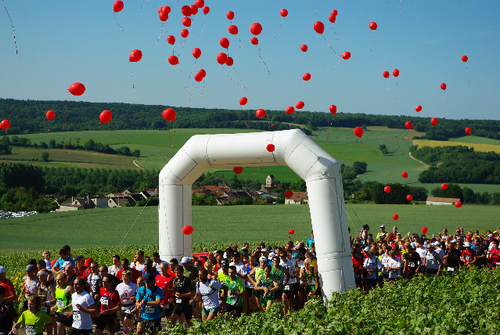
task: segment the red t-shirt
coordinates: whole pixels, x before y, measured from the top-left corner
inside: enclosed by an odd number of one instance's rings
[[[461,255],[463,259],[466,263],[471,263],[473,260],[475,256],[475,251],[473,250],[470,251],[466,249],[464,251],[463,249],[462,255]]]
[[[137,278],[141,277],[142,275],[143,274],[139,271],[131,268],[127,269],[130,270],[132,273],[132,277],[131,282],[136,283],[137,283]],[[124,270],[125,269],[121,269],[117,272],[116,277],[121,280],[122,280],[122,274]]]
[[[115,307],[120,303],[120,299],[119,294],[116,290],[112,289],[113,290],[107,291],[104,287],[100,287],[100,297],[101,295],[100,302],[101,302],[100,307],[100,312],[111,309]]]
[[[167,271],[167,273],[171,276],[175,278],[175,273],[169,268]]]
[[[160,302],[160,305],[169,305],[173,303],[174,302],[169,302],[169,298],[173,297],[174,295],[175,294],[165,291],[165,289],[173,289],[173,282],[174,276],[166,275],[168,276],[163,276],[160,274],[155,277],[155,285],[161,289],[162,289],[164,299]]]
[[[364,262],[364,258],[362,254],[356,254],[353,256],[351,256],[353,264],[354,272],[360,274],[358,273],[362,273],[363,264]]]
[[[500,249],[496,249],[496,251],[494,248],[490,250],[490,257],[493,263],[495,264],[500,263]]]
[[[4,298],[7,297],[9,297],[13,295],[15,296],[15,289],[12,282],[10,280],[6,279],[1,282],[0,281],[0,286],[4,287],[5,291]]]

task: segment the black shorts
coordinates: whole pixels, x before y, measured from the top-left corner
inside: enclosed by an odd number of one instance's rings
[[[431,269],[427,268],[426,271],[427,274],[437,274],[438,270],[439,269]]]
[[[90,335],[92,331],[92,329],[76,329],[72,327],[71,328],[69,334],[70,335]]]
[[[111,334],[115,332],[115,326],[116,314],[112,314],[114,315],[99,315],[96,325],[96,329],[104,330],[108,325]]]
[[[175,304],[174,308],[173,309],[172,314],[175,314],[179,316],[180,317],[183,312],[186,320],[190,320],[192,317],[192,309],[191,305],[185,303],[183,304]]]
[[[131,304],[133,305],[128,305],[126,306],[122,305],[121,308],[121,314],[122,318],[126,318],[131,319],[135,316],[130,313],[130,312],[135,306],[135,304]]]
[[[246,288],[247,296],[249,298],[253,295],[254,295],[255,290],[252,288]]]
[[[161,330],[161,318],[157,319],[150,320],[142,319],[140,321],[143,326],[143,333],[146,334],[152,334],[152,335],[156,334],[157,331]]]
[[[284,291],[278,290],[279,291],[275,291],[274,294],[274,299],[277,300],[281,301],[281,299],[283,295]]]
[[[376,286],[379,281],[379,279],[367,279],[367,284],[370,286]]]
[[[415,271],[407,271],[406,275],[406,279],[412,279],[413,277],[416,273]]]
[[[240,317],[242,312],[242,307],[238,307],[231,305],[227,304],[225,308],[225,312],[228,313],[235,311],[237,317]]]
[[[293,293],[298,292],[304,292],[304,287],[298,283],[294,283],[293,286]]]
[[[389,279],[389,274],[386,274],[382,273],[382,278],[380,279]]]
[[[71,327],[73,322],[73,316],[67,317],[62,313],[56,313],[56,321],[57,323],[61,323],[68,327]]]
[[[160,308],[161,314],[165,316],[166,317],[170,317],[172,315],[173,309],[173,305],[171,304],[167,305],[161,305]]]

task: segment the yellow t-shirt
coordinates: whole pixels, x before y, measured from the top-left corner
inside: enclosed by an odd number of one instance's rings
[[[45,324],[52,322],[52,318],[44,312],[39,311],[34,314],[28,310],[25,310],[21,315],[18,321],[21,324],[25,325],[25,331],[26,335],[33,335],[39,333],[43,333],[43,328]]]

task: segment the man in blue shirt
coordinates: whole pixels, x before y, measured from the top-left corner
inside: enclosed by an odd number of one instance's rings
[[[55,276],[57,276],[59,271],[63,271],[67,265],[67,264],[71,264],[74,267],[76,264],[74,260],[70,257],[70,253],[69,250],[63,247],[59,252],[60,257],[56,262],[51,269]]]
[[[160,302],[163,300],[163,293],[161,289],[155,286],[155,275],[151,273],[146,275],[144,280],[145,286],[138,289],[136,296],[136,308],[141,308],[141,319],[138,326],[138,333],[142,330],[145,334],[156,335],[161,328],[160,324],[161,320]]]
[[[311,249],[311,245],[315,243],[314,238],[314,234],[312,230],[311,232],[311,237],[307,239],[306,244],[306,246],[310,249]]]

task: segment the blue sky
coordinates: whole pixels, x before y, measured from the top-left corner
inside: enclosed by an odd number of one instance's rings
[[[240,109],[239,100],[243,95],[248,98],[247,108],[283,110],[301,100],[305,102],[304,110],[328,112],[328,107],[334,103],[341,112],[376,114],[500,120],[500,23],[500,1],[396,1],[331,1],[309,0],[277,1],[208,0],[204,3],[211,8],[208,16],[200,12],[193,18],[192,30],[184,45],[180,35],[182,14],[181,7],[195,2],[146,0],[124,1],[125,8],[115,16],[123,31],[121,32],[113,17],[112,1],[63,1],[3,0],[14,23],[19,55],[16,55],[12,28],[4,10],[0,7],[0,98],[43,100],[66,100],[100,102],[118,102],[191,107]],[[233,67],[221,66],[216,61],[217,53],[225,51],[218,43],[223,36],[230,40],[229,54],[234,60]],[[260,22],[264,28],[259,38],[260,53],[270,72],[260,61],[257,47],[250,44],[250,24]],[[79,98],[67,94],[67,88],[77,80],[86,86],[87,92]],[[158,17],[158,6],[171,5],[172,11],[159,39],[162,24]],[[228,9],[236,13],[232,23],[240,29],[237,36],[230,35],[227,29],[231,22],[225,17]],[[128,55],[134,49],[139,49],[144,53],[141,61],[129,64]],[[207,73],[204,83],[198,86],[192,77],[202,67]],[[313,23],[318,20],[324,22],[325,30],[322,37],[313,30]],[[333,35],[328,17],[332,9],[338,9]],[[382,78],[382,71],[392,71],[395,67],[400,70],[399,77]],[[166,60],[173,52],[179,56],[180,65],[173,67]],[[197,46],[203,53],[196,63],[191,52]],[[178,40],[174,48],[165,41],[170,33]],[[351,51],[351,60],[338,60],[343,51]],[[369,21],[378,22],[376,33],[368,28]],[[442,81],[448,85],[443,107],[444,93],[439,87]],[[311,73],[312,79],[307,83],[301,79],[305,72]],[[279,12],[284,7],[290,14],[283,20]],[[301,43],[309,46],[307,53],[300,51]],[[415,113],[415,105],[423,105],[423,112]],[[460,58],[465,54],[470,58],[466,65]],[[333,52],[324,41],[330,39]]]

